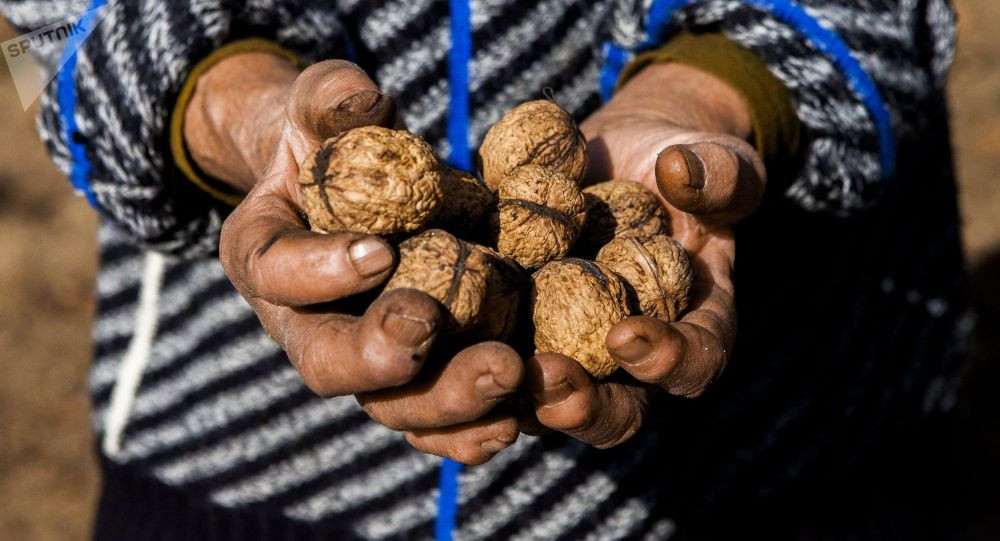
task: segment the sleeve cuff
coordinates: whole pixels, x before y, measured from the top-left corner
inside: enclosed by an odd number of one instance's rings
[[[178,96],[171,116],[169,138],[171,151],[175,165],[191,182],[214,198],[232,206],[238,205],[243,200],[243,194],[237,192],[225,184],[202,173],[189,155],[184,139],[184,123],[187,109],[196,88],[199,78],[211,68],[224,59],[239,54],[254,52],[274,54],[301,66],[302,62],[296,54],[269,40],[258,38],[249,38],[229,43],[214,51],[195,65],[190,71]]]
[[[732,42],[720,33],[701,33],[681,32],[660,48],[640,54],[624,67],[618,79],[616,88],[620,88],[626,81],[651,63],[660,62],[679,62],[705,71],[726,82],[744,98],[749,109],[754,130],[755,145],[768,167],[769,171],[785,169],[799,153],[801,124],[796,113],[789,93],[783,84],[774,77],[763,62],[753,53]]]

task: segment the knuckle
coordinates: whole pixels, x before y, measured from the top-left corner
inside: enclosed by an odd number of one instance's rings
[[[337,103],[344,98],[351,92],[363,88],[376,88],[374,84],[364,70],[354,63],[344,60],[326,60],[311,65],[301,73],[293,84],[292,92],[293,96],[310,97],[309,103],[316,102]],[[307,107],[305,103],[299,106]]]
[[[322,398],[331,398],[349,393],[340,377],[333,373],[332,363],[339,361],[326,354],[327,348],[324,343],[330,339],[314,341],[289,339],[291,345],[286,351],[307,387],[314,393]],[[302,329],[294,329],[290,333],[293,333]]]
[[[644,412],[633,408],[615,429],[610,430],[608,436],[604,438],[599,442],[594,444],[594,446],[603,449],[613,448],[630,440],[638,432],[642,425],[644,420]]]
[[[240,220],[241,208],[237,208],[223,223],[221,230],[219,245],[219,258],[225,272],[231,279],[234,275],[234,266],[237,241],[239,235],[236,230],[238,221]]]
[[[312,77],[321,76],[327,76],[342,70],[362,71],[360,67],[349,61],[341,59],[328,59],[312,64],[302,71],[301,76]]]
[[[321,398],[328,399],[342,394],[332,378],[329,377],[323,362],[311,362],[307,361],[297,363],[298,372],[306,386],[315,394]]]
[[[315,370],[309,364],[298,370],[307,388],[320,398],[327,399],[335,397],[339,395],[339,391],[334,385],[330,383],[328,379],[317,375]]]

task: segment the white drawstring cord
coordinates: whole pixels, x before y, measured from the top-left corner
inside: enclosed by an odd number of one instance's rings
[[[157,329],[159,297],[165,268],[165,257],[158,252],[148,251],[145,257],[139,301],[136,314],[134,332],[124,357],[118,368],[115,383],[105,418],[105,430],[102,446],[104,453],[110,457],[117,455],[120,450],[122,435],[144,370],[150,359],[153,340]]]

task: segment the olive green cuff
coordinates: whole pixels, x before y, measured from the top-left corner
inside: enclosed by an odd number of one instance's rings
[[[789,91],[775,77],[755,54],[735,44],[720,33],[697,34],[682,32],[674,37],[661,48],[640,54],[623,69],[616,84],[618,88],[647,65],[656,62],[677,62],[700,69],[717,77],[728,84],[742,96],[748,106],[754,130],[755,146],[769,168],[783,169],[798,154],[801,132],[801,124],[793,106]]]
[[[187,108],[194,94],[199,78],[211,68],[226,58],[243,53],[258,52],[274,54],[298,65],[303,65],[296,54],[271,41],[259,38],[249,38],[231,42],[217,49],[194,66],[189,73],[175,103],[171,117],[169,137],[170,147],[175,165],[189,180],[211,196],[232,206],[238,205],[243,200],[243,194],[239,193],[221,181],[213,179],[201,171],[190,157],[184,139],[184,123]]]

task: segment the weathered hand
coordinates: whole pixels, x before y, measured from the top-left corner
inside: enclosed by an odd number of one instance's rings
[[[661,389],[675,395],[696,397],[726,368],[735,338],[736,315],[732,277],[735,249],[731,224],[755,211],[763,194],[765,181],[764,163],[747,140],[753,132],[746,106],[735,91],[707,73],[678,64],[661,64],[646,68],[620,90],[610,102],[580,125],[588,140],[591,162],[587,177],[596,181],[611,178],[637,180],[659,195],[671,217],[672,236],[682,243],[691,258],[695,280],[691,305],[680,321],[671,323],[644,316],[630,317],[613,326],[606,338],[606,347],[623,369],[605,381],[593,380],[574,360],[558,354],[540,354],[526,362],[526,385],[534,394],[536,419],[546,428],[558,430],[597,447],[610,447],[628,440],[641,426],[652,394]]]
[[[396,254],[380,237],[350,233],[318,234],[310,231],[303,219],[297,186],[298,164],[326,138],[360,124],[398,125],[394,107],[362,70],[342,60],[317,63],[299,74],[291,65],[272,56],[251,54],[231,58],[214,67],[200,83],[186,118],[185,134],[190,151],[201,168],[235,186],[251,189],[223,226],[219,256],[230,279],[255,310],[265,330],[283,348],[308,387],[323,398],[352,394],[376,422],[406,433],[407,440],[418,449],[469,463],[483,462],[517,439],[517,424],[513,417],[489,413],[521,384],[524,363],[512,349],[499,343],[482,343],[459,352],[448,362],[427,362],[441,319],[437,301],[413,289],[401,289],[382,295],[357,316],[345,312],[341,299],[376,288],[391,274]]]

